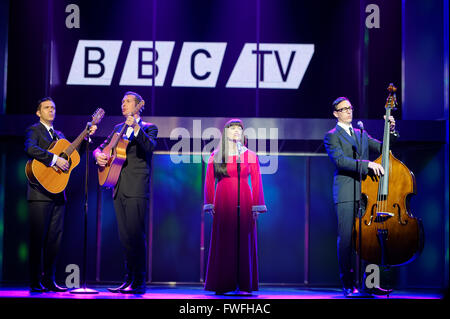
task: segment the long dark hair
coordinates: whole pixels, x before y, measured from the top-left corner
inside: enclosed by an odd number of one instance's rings
[[[244,130],[243,122],[239,119],[230,119],[225,125],[222,131],[222,136],[219,145],[219,150],[215,153],[214,158],[214,175],[216,179],[220,180],[225,177],[229,177],[227,170],[227,161],[229,153],[228,147],[227,130],[230,127],[235,125],[239,126]],[[242,145],[245,145],[246,139],[242,133],[241,140]]]

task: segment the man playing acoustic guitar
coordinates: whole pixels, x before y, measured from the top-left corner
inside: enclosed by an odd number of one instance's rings
[[[146,221],[148,217],[149,204],[151,159],[156,143],[158,131],[156,125],[142,121],[139,115],[145,102],[140,95],[134,92],[126,92],[122,100],[122,113],[125,118],[125,122],[118,124],[107,138],[93,153],[97,163],[103,171],[110,166],[115,152],[119,152],[118,148],[123,145],[126,150],[120,150],[126,154],[126,159],[122,164],[119,177],[113,191],[114,206],[118,225],[119,237],[125,252],[125,264],[126,274],[124,283],[116,288],[107,288],[112,292],[139,294],[146,293]],[[127,143],[114,143],[118,136],[121,141],[127,139]],[[111,148],[111,153],[105,150]],[[115,144],[112,148],[110,144]]]
[[[51,193],[39,184],[29,182],[27,194],[30,226],[29,260],[30,268],[30,288],[32,292],[42,292],[49,291],[60,292],[68,290],[58,286],[55,282],[55,270],[56,260],[60,246],[63,230],[63,224],[66,198],[64,191],[57,193]],[[29,157],[42,163],[47,167],[53,167],[63,171],[69,170],[71,164],[65,159],[52,153],[48,150],[54,142],[65,137],[62,133],[53,129],[53,123],[55,119],[56,111],[55,102],[49,97],[39,100],[36,115],[40,118],[39,122],[26,129],[25,152]],[[91,136],[97,130],[97,125],[92,125],[88,130]]]

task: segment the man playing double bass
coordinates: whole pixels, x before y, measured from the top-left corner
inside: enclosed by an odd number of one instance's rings
[[[352,128],[353,112],[353,107],[347,97],[339,97],[332,104],[332,112],[337,121],[335,128],[326,133],[324,140],[326,150],[335,167],[333,186],[333,198],[338,221],[338,234],[337,245],[340,276],[343,286],[344,296],[349,297],[358,292],[355,283],[356,279],[353,269],[353,262],[352,235],[354,222],[358,209],[361,196],[360,179],[360,171],[363,177],[370,173],[380,176],[384,174],[384,169],[380,164],[369,161],[369,151],[378,154],[382,152],[382,143],[369,135],[364,131],[363,135],[367,137],[367,143],[362,143],[366,138],[361,139],[361,130]],[[395,131],[395,119],[389,116],[391,139],[396,140],[399,134]],[[371,292],[377,294],[383,294],[388,293],[381,288]]]

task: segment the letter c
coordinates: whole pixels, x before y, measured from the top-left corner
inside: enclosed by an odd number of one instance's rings
[[[195,70],[195,60],[197,55],[200,54],[204,54],[207,58],[211,58],[211,56],[209,52],[207,50],[203,49],[199,49],[195,51],[194,51],[191,57],[191,72],[192,76],[198,80],[204,80],[208,78],[210,76],[211,72],[209,72],[209,71],[202,75],[197,74]]]

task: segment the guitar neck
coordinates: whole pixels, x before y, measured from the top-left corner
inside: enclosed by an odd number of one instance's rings
[[[111,147],[111,149],[115,148],[119,142],[125,131],[125,129],[128,127],[125,123],[119,132],[118,132],[117,136],[116,134],[114,134],[110,142],[109,147]]]
[[[107,147],[111,149],[112,149],[116,148],[125,131],[129,126],[128,125],[124,123],[124,124],[121,129],[117,134],[114,134]],[[129,114],[129,116],[134,116],[143,106],[144,105],[140,105],[138,108]]]
[[[119,138],[122,137],[123,133],[124,134],[126,128],[127,130],[128,126],[128,124],[127,126],[124,122],[124,124],[119,132]]]
[[[88,134],[88,130],[86,129],[84,129],[76,139],[69,145],[65,151],[65,152],[69,157],[75,149],[77,149],[83,140]]]

